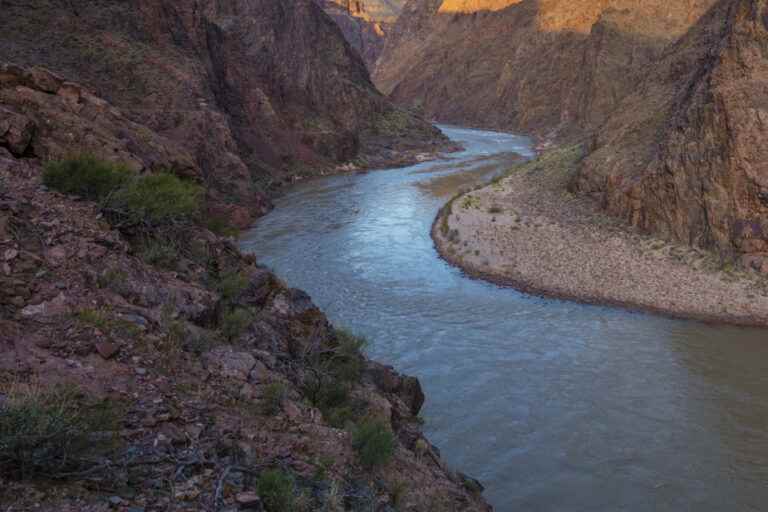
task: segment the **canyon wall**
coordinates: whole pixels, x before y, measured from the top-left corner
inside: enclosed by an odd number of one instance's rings
[[[402,9],[404,0],[315,0],[338,25],[350,45],[358,51],[363,58],[369,70],[374,70],[384,47],[385,39],[396,21]]]
[[[573,136],[601,124],[642,77],[667,45],[685,32],[713,4],[715,0],[607,0],[603,1],[589,0],[411,0],[388,38],[374,77],[379,88],[398,102],[422,108],[427,115],[444,121],[529,132],[542,136]]]
[[[588,155],[573,186],[576,191],[594,195],[608,211],[645,230],[659,233],[669,238],[717,250],[726,258],[738,256],[744,263],[768,271],[768,151],[764,142],[768,134],[768,13],[765,0],[723,0],[648,70],[648,75],[618,107],[607,123],[594,135]]]
[[[768,198],[765,141],[768,40],[764,0],[578,0],[411,0],[389,38],[374,78],[380,88],[397,102],[423,108],[426,115],[445,121],[526,132],[551,141],[587,141],[587,152],[571,190],[595,197],[608,211],[644,231],[718,251],[724,259],[740,258],[744,263],[768,272]]]
[[[227,0],[163,2],[155,0],[120,2],[74,0],[67,2],[44,0],[33,3],[9,0],[2,2],[0,60],[27,66],[43,66],[57,74],[82,84],[122,111],[127,118],[175,142],[191,154],[211,195],[242,226],[267,209],[270,189],[297,176],[313,175],[354,159],[387,161],[401,145],[428,149],[445,141],[432,126],[395,107],[377,92],[359,55],[349,47],[333,22],[312,1]]]

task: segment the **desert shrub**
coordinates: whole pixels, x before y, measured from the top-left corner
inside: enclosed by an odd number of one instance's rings
[[[39,477],[60,478],[97,466],[97,457],[104,455],[113,445],[118,423],[118,417],[113,406],[106,401],[92,406],[84,402],[83,397],[75,389],[63,388],[48,390],[28,385],[16,385],[4,391],[6,397],[0,404],[0,473],[19,479],[27,479]]]
[[[129,181],[116,191],[109,205],[111,209],[116,211],[124,220],[152,225],[160,225],[180,221],[190,220],[199,213],[202,196],[202,188],[196,184],[185,181],[167,172],[145,175],[137,177]]]
[[[46,186],[64,193],[76,195],[92,200],[102,200],[122,187],[130,180],[134,173],[126,165],[101,160],[92,155],[84,154],[74,156],[61,160],[48,162],[44,165],[43,181]]]
[[[350,399],[350,392],[353,385],[360,380],[364,363],[362,351],[366,343],[366,339],[354,335],[343,329],[337,329],[334,333],[334,339],[332,343],[332,350],[324,352],[320,355],[312,354],[305,361],[309,371],[302,384],[302,388],[309,401],[321,411],[326,421],[332,426],[341,428],[360,415],[360,407]]]
[[[226,218],[219,216],[209,216],[205,222],[205,227],[210,231],[220,236],[232,237],[236,237],[239,235],[239,231],[236,227],[232,226]]]
[[[106,310],[102,309],[84,308],[75,313],[75,318],[83,325],[93,327],[102,331],[109,335],[116,335],[131,338],[136,338],[140,333],[140,328],[134,323],[115,317]]]
[[[273,415],[278,413],[281,409],[286,395],[286,389],[283,383],[275,382],[266,386],[263,394],[262,411],[265,414]]]
[[[290,475],[278,469],[266,470],[260,474],[257,483],[257,492],[263,501],[267,512],[292,512],[295,500],[294,493],[294,482]]]
[[[102,202],[108,214],[107,218],[114,224],[140,224],[159,225],[190,220],[199,213],[203,195],[202,188],[198,185],[181,179],[167,172],[154,174],[138,175],[122,164],[105,161],[88,154],[83,154],[45,164],[43,176],[44,185],[65,193],[78,195],[87,199]]]
[[[215,287],[225,302],[229,303],[233,303],[241,293],[245,290],[248,285],[248,280],[241,272],[228,272],[220,277]]]
[[[364,360],[362,352],[367,343],[365,338],[357,336],[344,329],[336,329],[335,334],[337,345],[335,352],[330,359],[333,373],[335,377],[341,380],[349,382],[355,382],[359,380],[362,372]]]
[[[128,277],[127,273],[118,269],[108,269],[101,274],[97,276],[97,286],[101,289],[108,289],[116,293],[121,294],[126,293]]]
[[[357,453],[358,459],[362,465],[368,468],[373,468],[387,464],[391,459],[394,453],[395,444],[393,435],[390,429],[380,420],[370,419],[362,422],[353,430],[352,443]]]
[[[253,319],[250,311],[243,309],[232,309],[221,314],[220,328],[222,335],[230,342],[237,338],[246,329]]]
[[[149,264],[157,267],[171,270],[175,269],[181,254],[181,250],[178,243],[174,238],[158,235],[151,236],[147,235],[139,238],[138,247],[138,256],[144,261]]]

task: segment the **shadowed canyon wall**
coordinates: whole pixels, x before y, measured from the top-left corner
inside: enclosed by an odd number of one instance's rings
[[[384,47],[385,40],[401,11],[405,0],[315,0],[338,25],[350,45],[360,53],[370,70],[374,69]]]
[[[348,45],[331,19],[309,0],[223,0],[162,2],[157,0],[137,0],[126,2],[72,0],[68,2],[3,0],[0,21],[0,59],[25,66],[43,66],[69,80],[79,82],[119,109],[127,118],[176,143],[191,154],[208,191],[243,225],[268,208],[267,192],[273,187],[296,176],[310,175],[359,157],[377,157],[384,147],[396,148],[401,141],[414,145],[442,140],[436,128],[393,107],[373,86],[361,58]]]
[[[531,132],[541,135],[569,135],[599,125],[646,72],[644,68],[660,55],[664,47],[681,35],[713,4],[715,0],[655,0],[639,2],[635,0],[539,0],[412,0],[404,7],[404,13],[390,35],[374,76],[377,85],[397,102],[423,107],[426,114],[441,120]]]

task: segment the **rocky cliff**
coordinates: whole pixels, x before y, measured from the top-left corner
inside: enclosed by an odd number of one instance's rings
[[[116,107],[129,119],[169,140],[188,153],[218,205],[242,226],[268,208],[268,190],[297,176],[306,176],[331,169],[344,162],[380,164],[401,158],[402,151],[430,150],[445,141],[432,126],[393,106],[376,91],[359,56],[347,44],[331,20],[315,4],[307,0],[280,2],[273,0],[244,1],[230,0],[163,2],[155,0],[140,0],[129,2],[53,1],[27,2],[8,0],[2,2],[0,59],[25,66],[42,66],[72,81],[79,82]]]
[[[588,0],[411,0],[388,38],[374,77],[381,90],[398,102],[423,108],[427,115],[446,121],[529,132],[542,136],[575,136],[600,125],[647,72],[647,67],[714,4],[714,0],[608,0],[604,1]]]
[[[389,38],[375,76],[382,90],[399,102],[420,107],[440,120],[528,132],[549,140],[588,140],[588,152],[571,189],[597,198],[607,210],[643,230],[677,241],[717,250],[725,260],[737,257],[750,266],[768,271],[768,245],[764,155],[766,88],[766,3],[758,0],[580,1],[539,0],[411,0]]]
[[[384,47],[385,38],[397,17],[397,13],[392,10],[385,11],[377,10],[369,12],[368,4],[362,0],[353,2],[340,0],[315,0],[337,24],[343,33],[345,38],[353,48],[359,52],[369,70],[374,70],[377,62]],[[382,7],[389,7],[393,9],[400,6],[386,6],[382,4]]]
[[[206,204],[196,205],[195,215],[164,220],[157,213],[178,211],[166,185],[175,183],[186,199],[206,202],[215,200],[191,194],[207,178],[199,157],[169,131],[164,136],[137,122],[86,87],[41,69],[4,65],[0,69],[0,492],[2,510],[82,511],[197,510],[417,510],[489,511],[474,480],[450,470],[420,432],[418,413],[424,399],[419,382],[363,357],[361,340],[332,326],[304,292],[289,288],[251,256],[241,254],[232,241],[207,230]],[[50,179],[51,159],[61,159],[73,148],[98,155],[68,169],[70,185],[85,192],[99,189],[118,169],[134,187],[132,217],[109,206],[121,189],[106,188],[98,201],[62,193]],[[153,177],[166,184],[165,193],[140,184]]]
[[[608,211],[645,230],[657,232],[671,239],[717,250],[725,257],[739,256],[743,262],[768,271],[768,153],[764,144],[768,131],[768,11],[765,0],[722,0],[648,70],[648,75],[618,107],[607,123],[596,133],[573,189],[596,196]]]

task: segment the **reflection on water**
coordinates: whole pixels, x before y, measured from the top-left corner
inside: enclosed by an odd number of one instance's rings
[[[277,207],[245,237],[242,244],[293,286],[307,290],[332,320],[370,338],[369,354],[421,379],[428,398],[424,413],[427,433],[451,464],[484,481],[487,497],[499,511],[683,511],[765,510],[768,499],[768,341],[765,331],[712,326],[613,309],[538,298],[470,279],[438,258],[428,233],[437,209],[458,188],[492,176],[508,164],[511,150],[530,157],[530,142],[524,138],[490,132],[443,127],[446,133],[468,149],[452,159],[358,176],[333,177],[300,184],[277,202]]]

